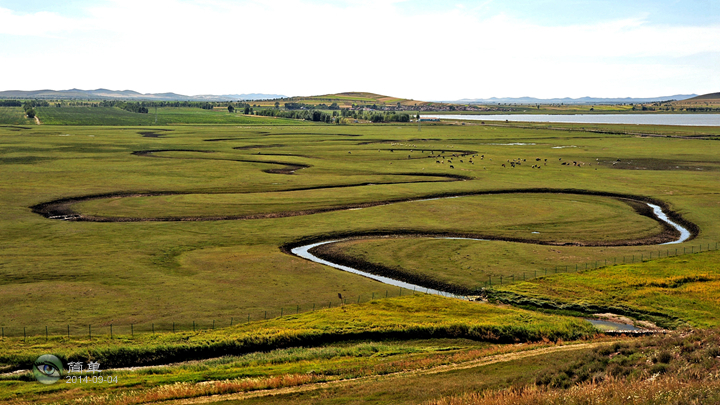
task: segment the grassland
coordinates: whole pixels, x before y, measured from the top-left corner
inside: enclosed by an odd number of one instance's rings
[[[157,123],[155,111],[145,114],[131,112],[114,107],[42,107],[37,109],[37,115],[43,124],[50,125],[87,125],[138,126],[202,124],[272,125],[303,125],[303,121],[279,118],[254,116],[237,113],[228,113],[228,111],[208,110],[197,108],[172,107],[158,108],[157,113]],[[5,123],[7,122],[0,115],[0,122]]]
[[[35,121],[27,118],[24,111],[22,107],[0,107],[0,125],[35,125]]]
[[[717,310],[719,302],[717,293],[720,289],[720,268],[717,264],[720,257],[720,252],[711,251],[687,256],[665,258],[637,265],[619,265],[573,274],[566,274],[500,287],[494,296],[502,301],[542,308],[576,311],[588,313],[605,311],[624,314],[656,322],[667,327],[677,327],[683,324],[701,328],[716,327],[720,324],[720,314]]]
[[[171,384],[177,381],[222,381],[232,378],[271,378],[289,375],[304,376],[297,383],[317,382],[440,366],[480,358],[487,355],[528,349],[536,347],[499,346],[475,341],[496,343],[569,340],[592,336],[596,330],[582,320],[545,315],[519,309],[480,304],[423,295],[398,298],[377,300],[362,304],[321,310],[212,331],[136,335],[102,336],[93,338],[11,339],[2,340],[0,362],[9,370],[28,367],[38,355],[50,351],[66,361],[98,361],[107,368],[149,365],[208,358],[232,354],[240,357],[219,359],[167,369],[110,372],[122,383],[108,391],[114,395],[132,388]],[[33,397],[44,401],[61,398],[76,386],[63,384],[42,387],[30,382],[27,375],[14,374],[0,379],[0,399],[9,400],[21,395],[27,400]],[[268,354],[247,354],[257,352],[294,346],[317,347],[312,349],[277,350]],[[434,338],[432,342],[400,342],[396,339],[412,340]],[[96,387],[83,385],[88,394],[99,391]],[[248,385],[245,389],[255,389],[263,387]],[[370,344],[364,340],[381,341]]]
[[[288,255],[283,246],[345,235],[376,235],[338,245],[340,251],[356,258],[472,287],[480,286],[486,275],[512,277],[513,284],[494,288],[494,299],[576,315],[608,307],[669,326],[712,326],[717,324],[717,253],[683,254],[720,241],[716,140],[673,137],[649,137],[582,130],[483,125],[409,125],[304,125],[290,120],[291,125],[70,126],[48,125],[0,128],[0,325],[7,337],[0,342],[5,363],[17,368],[42,352],[55,352],[67,358],[101,359],[106,364],[154,363],[190,357],[198,359],[302,345],[315,348],[273,369],[272,354],[248,375],[245,359],[225,371],[220,363],[201,368],[129,374],[121,391],[161,385],[170,393],[173,383],[233,380],[228,392],[324,382],[309,371],[349,377],[364,367],[385,367],[382,358],[400,362],[387,369],[398,371],[407,360],[413,369],[442,350],[443,344],[430,339],[462,337],[486,342],[537,341],[586,337],[593,333],[583,321],[502,306],[453,301],[423,296],[396,298],[400,290]],[[474,195],[491,191],[541,189],[635,195],[661,201],[699,229],[692,241],[670,247],[652,244],[663,228],[628,204],[603,195],[529,194]],[[0,392],[8,399],[70,400],[78,391],[83,396],[110,394],[99,388],[39,388],[20,376],[1,377]],[[128,218],[127,222],[60,221],[36,214],[31,206],[74,197],[66,206],[80,215],[111,219]],[[519,242],[381,238],[377,234],[415,236],[460,233],[524,240]],[[520,274],[593,262],[601,263],[598,269],[549,276],[522,283]],[[440,394],[412,397],[422,401],[450,394],[470,372],[457,371]],[[530,363],[539,374],[541,362],[504,365],[502,375],[533,383],[516,368]],[[605,260],[642,255],[646,263],[603,267]],[[389,338],[387,345],[370,348],[356,341],[343,353],[342,341]],[[393,384],[384,382],[371,390],[380,402],[393,402],[384,394]],[[486,348],[487,343],[452,343],[458,353]],[[420,343],[401,342],[421,337],[429,339],[427,352],[418,354]],[[478,389],[508,387],[499,380],[492,384],[471,383]],[[411,202],[406,200],[461,194],[459,198]],[[352,305],[318,311],[339,304],[338,292]],[[80,337],[92,326],[93,341]],[[317,346],[334,345],[327,356]],[[287,360],[296,355],[289,351],[277,355]],[[677,247],[679,257],[663,258]],[[174,221],[134,221],[166,217]],[[352,388],[338,388],[340,399]],[[414,380],[428,386],[431,377]],[[236,382],[237,378],[255,378],[254,382]],[[318,398],[292,396],[300,402]],[[367,351],[381,353],[369,361]],[[190,332],[193,321],[202,332]],[[174,323],[181,332],[168,333]],[[161,333],[149,333],[153,324]]]
[[[482,126],[430,126],[419,132],[411,126],[209,127],[158,127],[152,131],[161,137],[147,138],[148,128],[63,127],[44,125],[30,129],[1,128],[3,173],[0,224],[3,229],[2,292],[3,326],[9,330],[79,327],[86,324],[117,325],[223,320],[280,312],[281,308],[307,308],[336,300],[338,292],[352,298],[384,295],[386,287],[373,281],[335,271],[285,254],[279,247],[299,240],[344,234],[376,232],[467,232],[560,241],[642,238],[659,230],[657,223],[638,215],[622,203],[598,197],[584,197],[578,206],[570,197],[558,199],[514,195],[466,197],[457,199],[394,204],[286,217],[220,221],[101,223],[48,220],[32,212],[29,207],[55,199],[99,194],[172,192],[180,195],[88,200],[74,207],[78,212],[112,216],[247,214],[336,207],[340,204],[419,198],[430,195],[535,187],[589,190],[649,196],[663,201],[701,228],[697,239],[683,246],[715,243],[720,237],[716,224],[714,141],[640,137]],[[456,249],[467,250],[459,264],[499,275],[535,271],[547,267],[654,254],[663,249],[652,246],[559,246],[554,248],[518,243],[457,242]],[[674,158],[694,162],[709,170],[620,169],[600,162],[639,159],[671,164]],[[263,171],[283,166],[262,160],[308,165],[290,175]],[[489,269],[479,254],[470,252],[480,246],[502,258],[489,260]],[[137,151],[172,149],[210,152],[158,152],[156,157],[133,155]],[[432,261],[435,269],[445,268],[446,277],[470,277],[450,274],[440,252]],[[477,152],[472,165],[467,158],[451,158],[460,150]],[[580,227],[583,211],[597,211],[610,217],[593,216]],[[500,166],[520,157],[528,162],[516,168]],[[463,175],[471,180],[448,181],[447,175]],[[543,158],[541,170],[528,167],[537,158]],[[585,162],[583,167],[562,166],[565,161]],[[529,214],[525,219],[510,215],[514,210]],[[45,305],[40,308],[32,302],[41,296]],[[454,251],[449,242],[439,252]],[[399,263],[414,261],[396,256]]]

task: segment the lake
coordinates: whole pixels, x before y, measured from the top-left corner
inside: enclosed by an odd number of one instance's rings
[[[459,115],[430,114],[421,116],[421,118],[436,118],[452,120],[497,121],[528,122],[565,123],[603,124],[652,125],[705,126],[720,126],[720,114],[593,114],[559,115],[535,114]]]

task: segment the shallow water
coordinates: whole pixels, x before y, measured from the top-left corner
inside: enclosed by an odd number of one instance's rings
[[[646,204],[652,208],[655,215],[657,217],[662,221],[667,223],[673,227],[681,233],[679,240],[664,243],[661,245],[676,244],[681,243],[689,239],[692,234],[685,228],[669,219],[659,206],[652,204],[648,203]]]
[[[443,115],[421,115],[421,118],[433,118],[458,120],[491,121],[532,122],[559,123],[611,124],[644,125],[667,125],[690,126],[720,126],[720,114],[588,114],[566,115],[529,114],[481,115]]]
[[[423,293],[459,298],[464,298],[454,294],[424,287],[417,285],[396,280],[386,277],[372,274],[346,266],[327,261],[311,254],[309,250],[315,247],[340,241],[342,240],[331,240],[302,246],[291,249],[291,253],[297,256],[344,271],[364,276],[383,283]]]
[[[631,331],[639,331],[644,329],[635,327],[634,325],[631,325],[620,323],[603,320],[589,319],[584,319],[589,322],[602,331],[612,331],[616,330]]]

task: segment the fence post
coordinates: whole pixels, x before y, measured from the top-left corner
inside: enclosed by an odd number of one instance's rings
[[[315,307],[315,303],[313,303],[313,307],[312,310],[314,313]]]
[[[250,322],[250,314],[248,313],[247,323],[249,324]]]
[[[359,305],[360,301],[361,295],[359,295],[358,298],[358,302],[357,302]]]
[[[196,329],[195,325],[195,321],[193,321],[193,329],[194,333]]]
[[[131,326],[131,336],[134,336],[134,327],[132,323]]]
[[[26,337],[26,329],[27,328],[23,327],[24,338],[23,340],[25,343]]]
[[[89,323],[88,328],[89,336],[90,340],[92,338],[91,331],[91,326]]]
[[[503,283],[503,276],[500,276],[501,286]]]
[[[175,322],[172,322],[172,332],[175,333]]]
[[[297,305],[296,315],[297,314],[299,314],[299,305]]]
[[[110,324],[110,329],[111,339],[113,339],[113,331],[112,324]]]
[[[231,321],[230,326],[234,325],[233,324],[233,317],[231,317]]]
[[[48,329],[47,325],[45,329],[46,333],[46,342],[48,339]]]
[[[214,331],[215,327],[215,321],[213,318],[212,324],[212,328]]]
[[[374,293],[373,291],[371,300],[374,300]]]
[[[4,327],[2,327],[2,339],[4,339]]]

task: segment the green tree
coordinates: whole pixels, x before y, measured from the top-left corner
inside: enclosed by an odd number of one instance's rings
[[[228,107],[227,108],[229,113],[233,113],[235,109],[232,105],[228,105]]]
[[[35,110],[33,108],[29,108],[31,109],[26,110],[26,114],[28,118],[33,119],[35,118],[36,114]]]

